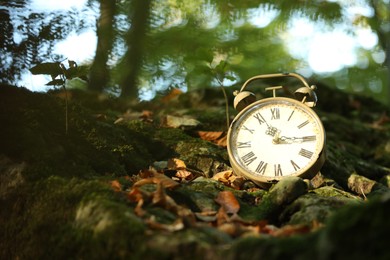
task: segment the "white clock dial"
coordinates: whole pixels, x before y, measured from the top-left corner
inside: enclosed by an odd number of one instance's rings
[[[309,171],[318,160],[323,149],[325,140],[324,130],[321,122],[317,115],[309,108],[303,104],[297,101],[285,98],[269,98],[257,102],[240,113],[237,120],[232,124],[228,139],[228,146],[229,152],[232,156],[234,166],[242,173],[248,177],[260,180],[278,180],[284,176],[299,175]]]

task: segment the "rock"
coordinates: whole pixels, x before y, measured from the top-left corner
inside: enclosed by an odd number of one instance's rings
[[[302,224],[310,226],[313,223],[324,223],[328,218],[332,214],[339,209],[348,204],[361,202],[361,198],[357,197],[348,196],[346,192],[341,191],[333,187],[322,187],[297,198],[294,202],[287,206],[280,216],[280,220],[282,223],[295,224]]]
[[[276,184],[270,189],[268,194],[264,195],[259,204],[259,214],[258,219],[266,219],[273,223],[279,223],[279,214],[283,211],[285,207],[296,199],[303,194],[307,193],[308,189],[307,185],[304,180],[298,177],[291,176],[283,179]]]
[[[292,176],[284,178],[276,184],[270,189],[268,197],[270,201],[274,204],[278,206],[282,206],[286,205],[290,203],[300,196],[306,193],[308,189],[307,184],[301,178]]]
[[[348,179],[348,185],[349,189],[357,194],[363,195],[363,196],[373,193],[371,192],[380,193],[385,193],[389,191],[389,188],[388,188],[380,183],[377,182],[369,179],[363,176],[358,175],[356,174],[352,174]]]

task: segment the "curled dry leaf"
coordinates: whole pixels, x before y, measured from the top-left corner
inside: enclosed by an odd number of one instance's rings
[[[135,213],[137,216],[141,216],[145,215],[145,211],[142,209],[142,205],[143,207],[145,197],[149,197],[145,192],[141,192],[141,191],[139,188],[135,187],[131,189],[131,190],[128,194],[128,199],[132,202],[133,202],[137,203],[135,209],[134,208]]]
[[[193,118],[186,116],[181,117],[169,115],[168,115],[164,117],[163,116],[162,124],[164,127],[177,128],[190,128],[198,126],[200,123],[199,121]]]
[[[387,116],[386,112],[383,112],[379,119],[378,119],[371,124],[372,128],[377,129],[382,129],[385,124],[390,122],[390,117],[388,116]]]
[[[122,190],[122,186],[119,182],[118,180],[114,180],[110,182],[111,186],[112,187],[114,191],[119,192]]]
[[[178,170],[175,176],[176,177],[180,179],[181,180],[190,180],[194,178],[192,172],[185,170]]]
[[[217,140],[223,136],[224,132],[220,131],[198,131],[198,134],[200,138],[204,140],[213,142]]]
[[[145,110],[141,112],[139,112],[127,110],[127,111],[118,118],[114,123],[115,124],[126,122],[134,120],[139,120],[143,121],[152,122],[153,120],[153,112],[148,110]]]
[[[198,134],[201,139],[212,142],[218,145],[218,146],[225,147],[227,146],[227,137],[225,133],[226,132],[218,131],[198,131]]]
[[[142,171],[141,175],[144,176],[148,176],[144,179],[142,179],[134,183],[133,187],[140,187],[147,184],[162,184],[164,188],[173,189],[179,186],[180,184],[163,174],[159,173],[152,169],[150,169],[146,171]]]
[[[206,212],[196,212],[195,214],[196,218],[204,222],[213,222],[217,220],[217,211],[210,211]]]
[[[183,229],[185,227],[183,222],[181,218],[176,219],[174,223],[170,224],[163,224],[156,221],[152,218],[146,220],[146,223],[150,228],[158,230],[162,230],[172,232],[179,231]]]
[[[224,223],[219,226],[218,227],[219,230],[225,233],[226,233],[232,237],[238,237],[244,235],[258,235],[259,233],[259,227],[257,226],[246,226],[236,222],[233,222],[229,223]]]
[[[162,183],[159,183],[157,187],[157,189],[153,194],[152,203],[168,210],[175,212],[177,211],[178,206],[174,200],[169,196],[165,193],[165,191],[164,187]]]
[[[161,100],[163,103],[167,103],[173,100],[179,98],[177,97],[184,93],[182,92],[184,91],[179,90],[181,89],[173,88],[168,94],[164,96]]]
[[[172,158],[168,160],[167,166],[169,170],[177,170],[186,169],[186,165],[185,165],[184,161],[181,160],[176,158]]]
[[[182,180],[190,180],[194,178],[193,174],[191,171],[187,170],[186,164],[182,160],[175,158],[171,158],[173,159],[169,159],[167,165],[168,170],[171,170],[176,171],[175,175],[174,175],[177,179]]]
[[[233,188],[238,190],[239,188],[240,190],[243,184],[244,184],[245,180],[243,177],[235,175],[232,170],[228,170],[226,171],[220,172],[216,174],[211,178],[213,179],[221,182],[225,185]]]
[[[240,205],[238,201],[234,195],[231,191],[221,191],[215,200],[225,211],[228,214],[237,214],[240,209]]]
[[[305,225],[286,225],[281,228],[277,228],[270,232],[270,235],[277,237],[287,237],[292,235],[301,234],[305,234],[310,232],[311,230],[311,228],[309,226]]]

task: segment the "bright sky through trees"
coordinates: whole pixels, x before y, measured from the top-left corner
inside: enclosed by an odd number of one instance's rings
[[[344,67],[358,65],[364,67],[365,61],[358,56],[357,48],[362,48],[369,50],[373,49],[378,43],[378,38],[376,34],[369,30],[360,29],[355,36],[345,32],[352,28],[348,28],[343,24],[337,25],[333,28],[320,22],[314,23],[307,18],[301,17],[292,17],[289,28],[281,36],[285,43],[285,46],[292,57],[303,60],[302,68],[296,71],[307,77],[314,73],[331,73],[340,70]],[[58,42],[55,49],[55,54],[61,54],[69,59],[74,60],[80,64],[87,62],[92,62],[96,48],[96,36],[94,31],[87,31],[78,35],[75,33],[71,34],[66,40]],[[31,8],[38,11],[48,11],[73,8],[80,9],[84,6],[86,0],[58,0],[54,1],[40,0],[33,0]],[[267,26],[278,13],[274,10],[267,11],[261,8],[257,8],[249,11],[250,22],[260,28]],[[42,91],[47,80],[44,76],[33,76],[26,73],[21,84],[35,91]],[[359,6],[347,10],[347,15],[353,16],[357,14],[361,14],[367,16],[372,15],[372,10]],[[384,61],[384,53],[378,53],[373,50],[373,58],[379,62]]]

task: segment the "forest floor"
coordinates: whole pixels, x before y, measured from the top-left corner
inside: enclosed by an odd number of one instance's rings
[[[226,132],[225,101],[219,88],[182,93],[175,89],[148,102],[131,102],[110,96],[72,90],[67,93],[68,104],[66,109],[64,92],[33,93],[23,88],[0,85],[0,228],[0,259],[243,259],[389,259],[390,199],[390,109],[372,99],[344,93],[324,86],[318,88],[319,103],[316,111],[323,122],[327,135],[327,159],[320,173],[311,180],[304,180],[296,177],[286,178],[266,191],[235,175],[231,170],[226,149]],[[230,108],[230,121],[235,112]],[[233,90],[227,89],[230,97]]]

